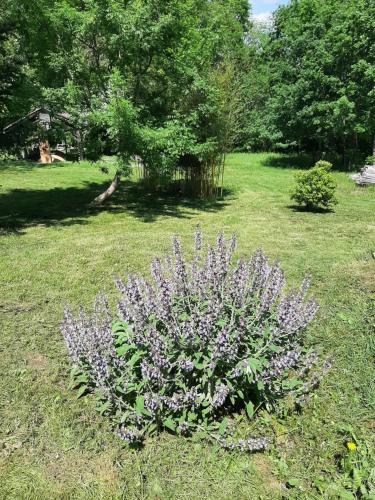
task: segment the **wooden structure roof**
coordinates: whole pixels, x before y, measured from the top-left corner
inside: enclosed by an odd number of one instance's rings
[[[52,122],[55,121],[61,122],[71,128],[76,128],[71,121],[69,113],[51,113],[51,111],[44,107],[40,107],[35,109],[19,119],[3,128],[2,132],[5,134],[13,130],[26,121],[36,122],[44,125],[46,129],[50,128]]]

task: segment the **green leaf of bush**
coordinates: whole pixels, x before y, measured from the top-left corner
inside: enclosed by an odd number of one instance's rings
[[[254,405],[251,401],[246,404],[246,410],[247,414],[250,419],[253,418],[254,414]]]
[[[173,431],[174,433],[176,430],[176,426],[174,421],[170,418],[169,418],[163,421],[164,428],[165,427]]]

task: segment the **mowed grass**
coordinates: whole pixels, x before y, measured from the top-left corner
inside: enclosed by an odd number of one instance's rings
[[[226,196],[215,202],[195,201],[161,194],[151,195],[141,189],[135,180],[126,183],[108,204],[99,209],[88,209],[88,203],[109,183],[109,177],[88,164],[41,166],[20,163],[0,166],[1,282],[0,310],[1,318],[0,355],[0,498],[184,498],[236,499],[249,498],[338,498],[336,490],[345,481],[339,465],[351,425],[359,441],[374,456],[375,404],[374,371],[375,225],[375,189],[356,187],[345,173],[335,173],[339,204],[333,213],[307,213],[291,207],[289,193],[298,161],[284,156],[264,154],[233,154],[228,157],[225,179]],[[321,303],[320,313],[306,340],[317,348],[322,358],[332,357],[333,368],[302,413],[286,412],[269,417],[262,412],[254,422],[244,423],[241,432],[251,435],[260,432],[274,437],[274,446],[265,453],[251,456],[221,451],[208,444],[195,443],[165,434],[149,440],[140,452],[128,450],[111,432],[107,421],[96,413],[92,398],[77,399],[74,391],[69,390],[69,364],[59,328],[64,303],[89,305],[99,290],[104,290],[113,302],[117,296],[112,276],[137,271],[148,274],[151,258],[168,251],[172,234],[180,235],[188,254],[197,223],[210,241],[221,230],[238,233],[238,254],[249,255],[259,247],[273,258],[280,260],[291,286],[298,285],[306,273],[313,276],[312,291]],[[316,480],[328,483],[324,493],[317,491]]]

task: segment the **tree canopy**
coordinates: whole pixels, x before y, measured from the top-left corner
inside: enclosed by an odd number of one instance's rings
[[[0,121],[3,125],[38,106],[69,113],[71,118],[83,131],[87,156],[94,159],[107,150],[115,153],[125,165],[133,154],[142,157],[151,172],[168,173],[182,156],[190,155],[208,163],[233,147],[242,150],[293,148],[312,152],[320,157],[325,154],[341,155],[346,163],[356,156],[370,155],[375,131],[375,6],[374,0],[294,0],[275,11],[272,25],[265,26],[252,22],[248,0],[34,0],[6,0],[6,7],[0,15]]]
[[[286,143],[321,154],[326,151],[343,155],[363,151],[369,155],[375,129],[375,2],[371,0],[292,0],[290,4],[279,8],[274,15],[274,23],[267,36],[261,39],[261,48],[256,56],[260,70],[258,79],[250,76],[250,84],[246,86],[246,93],[257,100],[249,116],[255,118],[256,129],[249,127],[247,141],[262,148],[262,141]]]

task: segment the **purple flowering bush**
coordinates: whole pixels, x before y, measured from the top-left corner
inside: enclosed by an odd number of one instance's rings
[[[179,240],[174,237],[172,254],[163,260],[155,259],[151,266],[152,281],[136,275],[129,275],[125,282],[118,278],[116,283],[120,293],[117,316],[112,316],[105,296],[101,294],[97,297],[92,314],[88,315],[81,309],[77,317],[66,307],[61,329],[73,364],[73,378],[81,393],[96,392],[100,402],[100,411],[111,416],[121,438],[130,443],[138,443],[148,434],[167,429],[181,435],[189,435],[198,431],[217,438],[224,446],[246,450],[264,449],[267,439],[251,439],[235,443],[227,441],[227,415],[245,411],[251,419],[257,406],[272,407],[278,399],[288,393],[301,403],[316,384],[316,374],[309,378],[310,369],[316,364],[317,356],[303,347],[303,333],[318,311],[316,301],[306,298],[310,280],[305,279],[299,290],[284,294],[285,277],[278,263],[271,264],[260,250],[249,259],[241,259],[232,263],[237,239],[226,240],[223,234],[219,234],[215,245],[204,248],[201,231],[196,230],[194,258],[188,263],[184,258]]]

